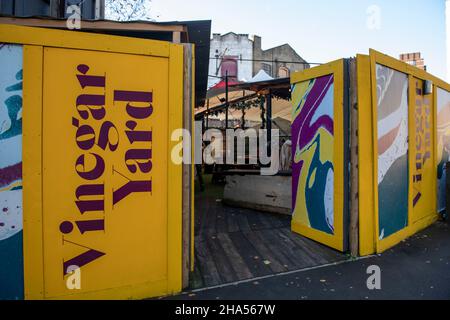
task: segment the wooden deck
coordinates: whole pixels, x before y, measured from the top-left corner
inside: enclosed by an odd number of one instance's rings
[[[347,259],[345,255],[305,238],[290,232],[290,217],[264,213],[246,209],[233,208],[222,205],[220,198],[217,193],[212,195],[208,193],[196,195],[195,210],[195,271],[192,275],[190,285],[191,289],[214,286],[253,278],[316,266],[322,265]]]

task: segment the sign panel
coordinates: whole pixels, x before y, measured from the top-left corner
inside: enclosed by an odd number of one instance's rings
[[[167,290],[168,267],[168,160],[169,59],[149,56],[67,49],[44,48],[43,89],[43,239],[45,298],[60,297],[118,288],[125,290],[136,285],[149,284],[153,294],[162,294]],[[80,288],[75,288],[71,283],[74,273],[80,276]]]

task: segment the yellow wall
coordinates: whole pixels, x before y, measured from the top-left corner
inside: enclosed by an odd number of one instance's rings
[[[369,56],[363,55],[357,55],[357,79],[358,101],[358,143],[359,183],[359,252],[361,256],[369,255],[375,252],[375,233],[374,204],[374,191],[373,186],[374,182],[373,171],[373,134],[372,115],[371,92],[370,61]]]
[[[170,131],[182,127],[183,47],[163,42],[73,32],[0,25],[0,42],[19,43],[24,44],[24,112],[23,116],[24,244],[25,299],[126,298],[142,298],[179,292],[181,287],[181,166],[175,166],[170,159],[170,150],[174,143],[169,141]],[[79,265],[81,273],[81,289],[69,290],[65,284],[69,276],[65,270],[69,264]]]
[[[358,55],[358,101],[359,123],[359,155],[360,205],[359,209],[360,255],[367,255],[376,252],[380,253],[390,248],[401,241],[433,223],[438,218],[436,203],[437,178],[436,155],[436,91],[438,87],[448,88],[448,84],[424,71],[373,50],[370,50],[370,56]],[[375,70],[376,64],[384,66],[407,75],[409,80],[408,113],[409,149],[408,204],[408,217],[407,226],[401,230],[383,239],[379,238],[377,165],[378,161],[377,120],[377,87]],[[425,79],[433,82],[433,94],[427,95],[422,95],[421,90]]]
[[[363,256],[382,252],[438,220],[437,195],[437,164],[442,155],[437,153],[437,146],[442,149],[443,141],[437,141],[436,92],[439,87],[450,93],[450,85],[424,71],[371,49],[370,55],[357,55],[358,131],[359,193],[359,254]],[[409,139],[407,156],[403,167],[405,174],[400,182],[404,187],[404,215],[406,220],[400,230],[384,236],[379,223],[379,172],[378,111],[376,65],[382,66],[406,75],[407,93],[401,97],[404,104],[409,106],[404,110],[408,115],[406,131]],[[293,190],[293,196],[297,198],[292,224],[292,230],[341,251],[342,239],[338,234],[332,236],[312,228],[306,214],[305,179],[298,181],[299,187]],[[337,67],[337,62],[335,62],[293,74],[291,80],[293,87],[292,98],[294,110],[293,116],[296,120],[304,102],[302,98],[311,86],[310,80],[329,74],[334,74],[336,82],[343,81],[342,67]],[[339,202],[343,193],[339,180],[340,166],[342,159],[334,158],[335,170],[334,200],[336,204],[334,210],[335,222],[342,218],[342,214]],[[433,93],[425,95],[422,90],[425,79],[433,83]],[[343,97],[335,94],[335,115],[339,115]],[[335,232],[344,234],[349,232],[344,225],[336,226]],[[334,118],[335,135],[339,135],[339,120]],[[340,137],[335,147],[334,156],[339,155]],[[293,122],[293,134],[299,125]],[[336,92],[343,89],[335,88]],[[299,142],[293,141],[294,146]]]

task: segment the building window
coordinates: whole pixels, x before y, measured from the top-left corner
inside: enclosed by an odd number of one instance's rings
[[[238,65],[237,63],[238,57],[234,56],[224,56],[222,61],[221,72],[221,76],[224,77],[228,74],[229,79],[233,79],[237,82],[238,74]]]
[[[286,67],[282,66],[280,67],[279,68],[278,73],[278,77],[281,78],[285,78],[289,77],[289,73],[290,73],[288,68]]]

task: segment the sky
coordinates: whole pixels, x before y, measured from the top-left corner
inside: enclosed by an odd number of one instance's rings
[[[313,63],[324,63],[342,58],[351,57],[358,53],[368,54],[368,49],[372,48],[397,58],[400,53],[421,52],[429,72],[445,80],[446,74],[445,0],[225,0],[151,0],[152,17],[157,21],[212,20],[212,33],[224,33],[231,32],[261,36],[263,49],[288,43],[307,61]]]

